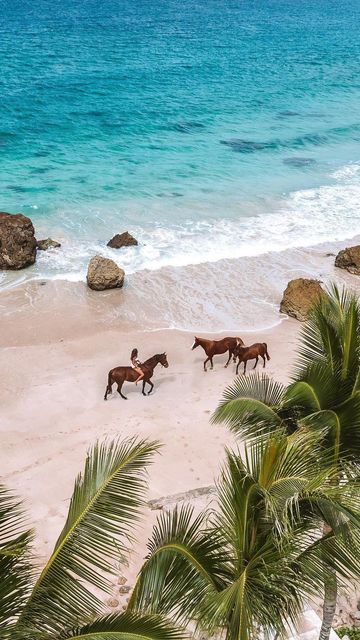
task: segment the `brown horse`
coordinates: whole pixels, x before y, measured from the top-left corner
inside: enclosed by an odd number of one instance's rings
[[[117,382],[117,391],[123,399],[127,399],[121,391],[124,381],[134,382],[138,379],[138,374],[136,370],[129,366],[119,366],[109,371],[108,378],[108,382],[103,400],[107,400],[107,395],[112,393],[112,385]],[[145,384],[148,383],[151,387],[148,393],[148,396],[152,391],[154,386],[151,380],[155,368],[159,363],[166,368],[169,366],[167,359],[166,353],[156,354],[140,365],[144,373],[144,377],[142,381],[142,394],[146,395],[145,390]]]
[[[210,362],[210,369],[213,369],[213,356],[224,353],[229,352],[229,357],[225,367],[227,367],[234,353],[235,348],[238,344],[244,345],[243,341],[238,337],[226,337],[220,340],[211,340],[200,338],[195,336],[195,340],[193,345],[192,350],[199,346],[203,348],[207,356],[206,360],[204,362],[204,371],[206,371],[206,365],[209,360]]]
[[[259,356],[261,356],[263,360],[263,367],[265,367],[266,362],[265,357],[266,355],[267,360],[271,360],[267,350],[267,343],[255,343],[248,347],[243,346],[239,344],[235,347],[234,354],[235,359],[238,358],[238,363],[236,369],[236,374],[237,376],[240,363],[243,362],[244,364],[244,376],[246,373],[246,366],[248,360],[256,359],[255,364],[253,368],[255,369],[258,363]]]

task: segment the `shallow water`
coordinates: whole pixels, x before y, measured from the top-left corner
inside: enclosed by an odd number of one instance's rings
[[[335,0],[255,0],[219,2],[215,0],[113,0],[53,3],[49,0],[16,0],[1,3],[0,48],[2,107],[0,125],[2,210],[24,212],[32,217],[39,237],[49,235],[63,242],[62,250],[40,254],[36,267],[17,274],[2,274],[2,287],[31,276],[83,279],[89,257],[99,252],[116,259],[128,273],[170,265],[174,267],[252,255],[350,237],[359,231],[360,168],[359,70],[360,46],[359,30],[360,4],[352,0],[342,6]],[[138,238],[141,246],[120,252],[106,248],[106,242],[114,233],[129,228]]]

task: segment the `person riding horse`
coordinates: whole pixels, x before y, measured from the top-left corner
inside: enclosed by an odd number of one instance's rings
[[[138,373],[138,377],[135,382],[136,386],[140,380],[144,378],[144,373],[141,367],[141,363],[138,357],[138,349],[134,348],[131,353],[131,358],[130,356],[131,364],[132,368]]]
[[[154,385],[151,380],[153,376],[155,367],[159,364],[165,368],[169,366],[166,353],[158,353],[149,358],[140,365],[141,369],[135,361],[133,364],[133,358],[137,358],[137,350],[132,351],[131,358],[131,366],[121,366],[111,369],[108,374],[108,379],[107,386],[105,391],[104,400],[107,400],[107,396],[112,393],[112,385],[116,383],[118,392],[123,399],[127,399],[122,392],[122,387],[125,382],[138,382],[140,370],[142,374],[142,394],[146,396],[145,389],[146,384],[150,385],[150,390],[147,395],[151,393],[154,387]]]

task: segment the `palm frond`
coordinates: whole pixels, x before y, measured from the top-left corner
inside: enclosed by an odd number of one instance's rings
[[[11,628],[24,605],[29,592],[32,576],[32,572],[30,564],[30,546],[33,536],[32,532],[26,529],[26,519],[22,505],[4,486],[0,484],[0,614],[0,631],[7,628]]]
[[[360,309],[358,301],[355,295],[349,292],[344,287],[341,293],[336,285],[331,285],[325,297],[324,295],[314,308],[310,318],[303,328],[299,352],[299,357],[296,368],[295,380],[302,379],[306,374],[309,367],[315,362],[326,362],[332,372],[338,371],[341,379],[355,385],[359,378],[360,332]]]
[[[224,391],[222,399],[212,418],[212,423],[224,423],[234,432],[244,437],[255,437],[259,434],[281,428],[286,428],[280,410],[285,390],[283,385],[274,381],[265,374],[254,373],[246,377],[241,375]]]
[[[101,618],[87,625],[72,630],[61,635],[58,640],[74,639],[83,640],[185,640],[190,636],[182,629],[176,627],[166,620],[154,615],[140,615],[133,613],[126,612],[121,614],[115,614]]]
[[[131,440],[97,443],[88,453],[84,470],[76,480],[66,522],[50,558],[37,581],[18,623],[20,627],[57,631],[76,625],[102,611],[103,605],[94,594],[94,587],[103,591],[110,590],[109,574],[114,573],[113,560],[121,558],[129,543],[134,522],[138,519],[146,484],[146,468],[158,447],[157,443],[144,440],[130,439]]]
[[[330,410],[319,411],[303,417],[299,424],[304,427],[323,434],[325,445],[333,451],[334,458],[339,462],[339,457],[350,460],[351,459],[358,460],[360,455],[360,391],[353,396],[348,398],[346,401]]]
[[[170,614],[178,620],[196,619],[198,615],[198,608],[207,591],[222,588],[226,582],[228,558],[221,537],[214,531],[204,533],[206,522],[206,513],[194,517],[193,508],[186,505],[160,515],[153,529],[152,536],[148,543],[149,553],[142,568],[129,603],[129,609]]]

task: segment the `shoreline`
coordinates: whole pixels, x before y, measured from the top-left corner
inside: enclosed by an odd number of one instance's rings
[[[360,241],[360,237],[354,237],[351,242],[323,243],[310,248],[265,253],[255,257],[222,260],[183,267],[164,267],[154,271],[145,270],[126,276],[124,288],[98,292],[91,291],[84,282],[71,282],[66,280],[38,278],[0,291],[0,303],[1,325],[0,346],[6,347],[22,343],[33,344],[78,336],[90,330],[94,332],[104,328],[120,329],[124,331],[158,331],[166,329],[212,334],[272,330],[286,320],[286,316],[278,312],[283,292],[290,279],[301,277],[318,279],[326,286],[333,282],[351,289],[360,294],[360,281],[348,272],[334,266],[334,255],[342,248]],[[38,331],[39,323],[43,325],[42,332]]]

